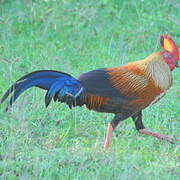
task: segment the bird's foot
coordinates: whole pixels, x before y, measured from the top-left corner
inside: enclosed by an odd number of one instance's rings
[[[155,137],[161,140],[165,140],[171,143],[174,143],[173,138],[169,136],[157,133],[150,131],[146,129],[141,129],[140,128],[139,133],[151,136]],[[180,141],[180,139],[177,140]]]
[[[104,150],[107,150],[109,147],[110,142],[109,144],[109,142],[105,142],[103,146]]]

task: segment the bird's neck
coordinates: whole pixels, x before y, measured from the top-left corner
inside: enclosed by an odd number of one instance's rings
[[[156,52],[146,58],[143,63],[145,67],[145,71],[151,76],[157,86],[158,86],[163,90],[167,90],[171,87],[172,83],[172,74],[170,69],[168,65],[164,60],[162,55],[161,52]]]

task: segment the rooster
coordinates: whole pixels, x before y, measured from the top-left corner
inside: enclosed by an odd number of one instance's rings
[[[115,114],[115,115],[111,122],[108,124],[106,138],[103,148],[108,149],[113,130],[117,127],[118,123],[132,116],[132,118],[139,133],[153,136],[159,139],[163,139],[172,142],[172,137],[161,134],[152,132],[146,129],[145,128],[142,121],[142,110],[155,103],[164,96],[167,91],[172,85],[172,72],[177,66],[178,68],[179,54],[178,47],[169,35],[162,35],[160,38],[160,44],[162,48],[162,51],[153,53],[144,59],[119,67],[111,68],[104,68],[95,70],[81,74],[79,78],[77,79],[66,73],[52,70],[42,70],[33,72],[22,77],[18,80],[8,89],[0,100],[0,104],[3,103],[8,96],[13,93],[9,101],[8,108],[7,106],[6,111],[24,91],[34,86],[42,89],[47,90],[45,97],[45,106],[47,107],[52,100],[67,104],[71,108],[85,105],[89,110],[93,110],[98,112],[111,113]]]

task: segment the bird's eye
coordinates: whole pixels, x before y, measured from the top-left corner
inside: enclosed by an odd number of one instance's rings
[[[170,53],[165,53],[162,55],[166,58],[172,58],[174,56]]]

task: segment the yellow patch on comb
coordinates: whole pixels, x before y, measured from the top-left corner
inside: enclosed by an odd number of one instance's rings
[[[167,39],[165,37],[164,42],[164,49],[166,49],[168,51],[172,52],[173,51],[173,47],[171,42]]]

